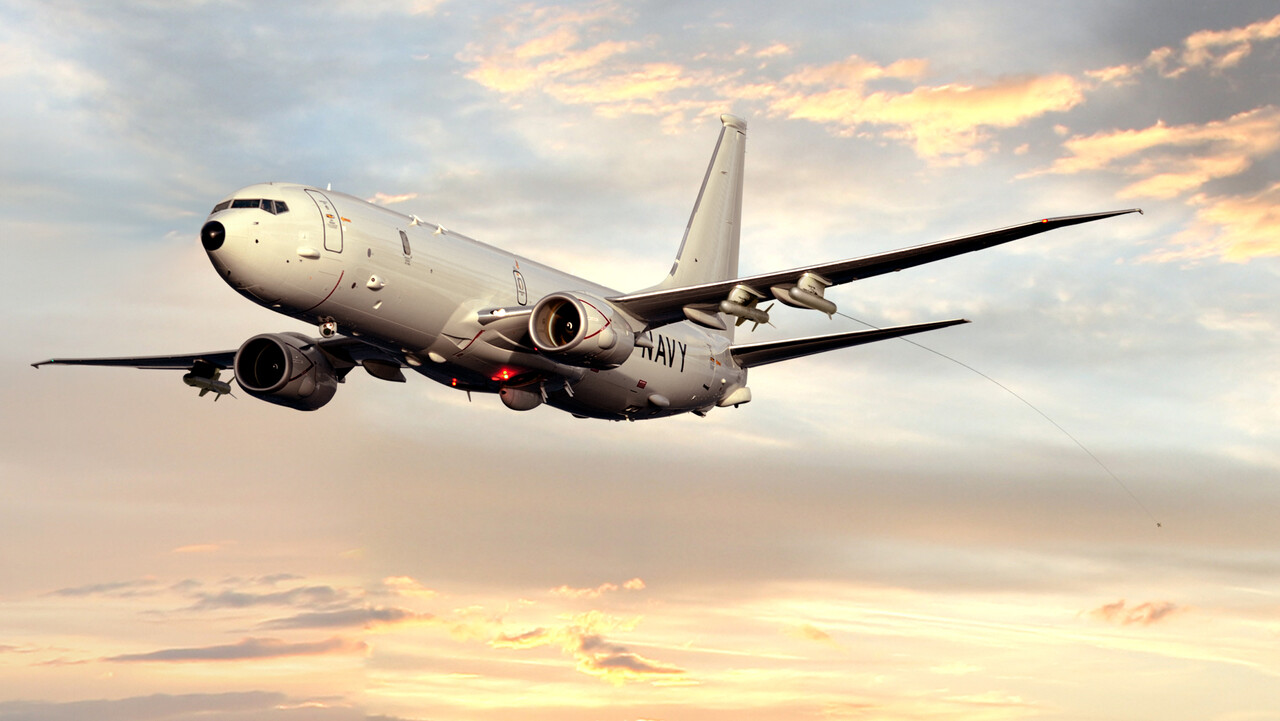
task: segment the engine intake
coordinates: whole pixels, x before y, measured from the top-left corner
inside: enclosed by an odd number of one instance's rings
[[[236,381],[247,394],[272,403],[300,410],[315,410],[328,403],[336,392],[339,377],[326,356],[313,339],[299,333],[260,334],[247,340],[236,353],[233,363]]]
[[[614,368],[624,363],[631,354],[635,344],[634,334],[626,320],[604,300],[583,294],[560,292],[548,295],[536,303],[529,318],[529,333],[540,353],[568,365],[600,369]]]

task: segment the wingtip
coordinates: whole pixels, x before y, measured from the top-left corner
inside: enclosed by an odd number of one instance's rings
[[[1107,216],[1114,216],[1137,213],[1138,214],[1145,214],[1142,208],[1133,207],[1135,208],[1130,208],[1112,211],[1111,212],[1103,214]]]

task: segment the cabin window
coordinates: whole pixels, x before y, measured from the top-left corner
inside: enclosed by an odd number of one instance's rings
[[[399,233],[402,243],[403,252],[406,257],[411,257],[411,249],[409,239],[407,233],[403,230],[399,230]]]

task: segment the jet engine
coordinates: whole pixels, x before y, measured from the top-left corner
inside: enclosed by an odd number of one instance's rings
[[[233,363],[237,383],[247,394],[269,402],[300,410],[316,410],[330,401],[336,391],[339,376],[315,340],[302,334],[289,332],[276,334],[261,334],[248,339],[237,351]]]
[[[635,346],[635,336],[629,324],[615,309],[602,299],[579,293],[559,292],[544,297],[533,307],[529,321],[529,334],[539,352],[559,362],[574,366],[599,369],[615,368],[626,361]]]

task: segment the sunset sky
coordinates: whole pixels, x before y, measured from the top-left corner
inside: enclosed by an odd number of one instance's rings
[[[1275,1],[597,2],[556,4],[400,0],[63,2],[0,0],[0,175],[6,341],[0,390],[0,721],[566,720],[1275,721],[1280,719],[1280,22]],[[212,403],[168,372],[28,366],[49,357],[160,354],[232,349],[257,332],[313,329],[245,301],[215,276],[196,235],[216,200],[262,180],[298,182],[350,192],[627,292],[654,285],[669,269],[725,111],[749,122],[741,268],[749,274],[889,250],[1050,216],[1141,206],[1143,211],[831,290],[843,314],[878,326],[966,316],[974,323],[912,338],[864,346],[751,371],[752,403],[698,417],[635,423],[578,420],[546,407],[523,413],[413,377],[403,386],[355,372],[325,409],[303,414],[241,396]],[[753,341],[856,329],[856,320],[779,307]]]

